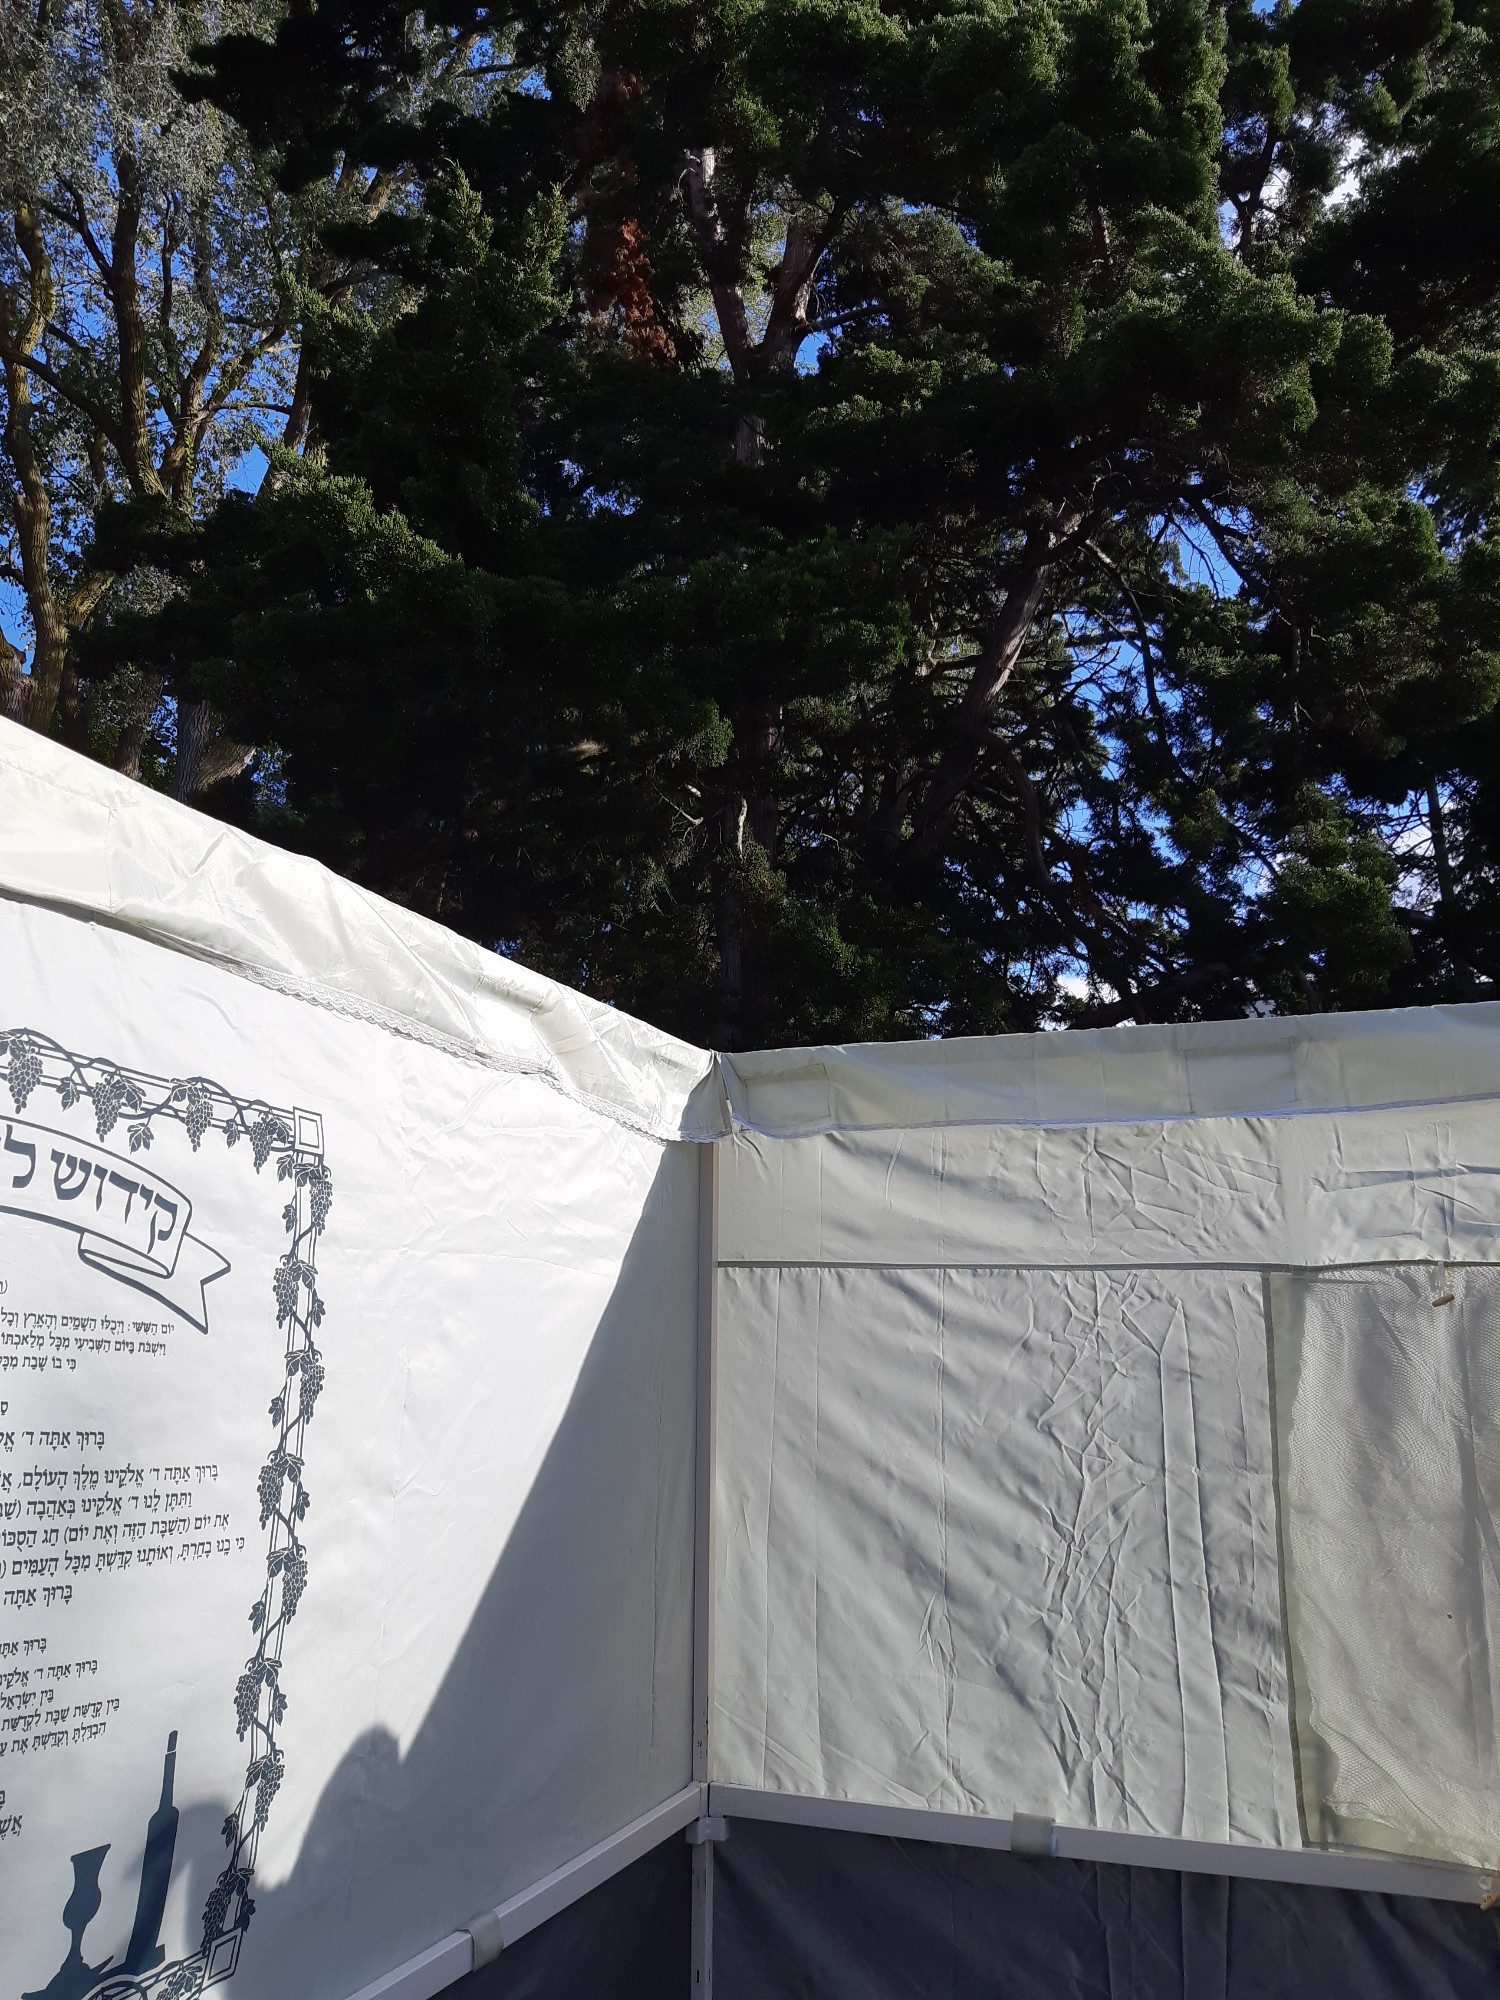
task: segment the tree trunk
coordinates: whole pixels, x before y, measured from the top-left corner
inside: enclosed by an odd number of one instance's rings
[[[1451,920],[1458,910],[1458,899],[1447,834],[1446,821],[1441,797],[1435,776],[1429,776],[1426,787],[1427,819],[1432,846],[1440,912],[1446,922]]]
[[[753,914],[746,893],[749,873],[757,858],[750,850],[758,850],[766,865],[775,864],[780,815],[774,789],[775,767],[782,740],[782,714],[778,705],[765,703],[749,710],[737,723],[727,791],[717,816],[721,887],[714,912],[719,963],[714,985],[709,1039],[713,1047],[724,1050],[745,1046],[746,1006],[751,980]]]
[[[123,775],[139,781],[141,773],[141,759],[150,722],[162,695],[165,679],[159,675],[144,676],[140,691],[127,720],[121,727],[116,744],[114,768]]]
[[[725,221],[715,186],[718,161],[714,148],[706,147],[688,154],[684,182],[686,204],[701,267],[708,282],[732,380],[741,388],[766,375],[792,369],[802,339],[815,275],[838,221],[838,213],[821,221],[801,216],[789,220],[781,261],[772,277],[771,305],[760,340],[753,341],[745,294],[750,239],[748,206]],[[753,846],[772,863],[778,843],[779,810],[774,777],[782,737],[782,711],[778,701],[753,704],[737,721],[722,803],[708,821],[715,827],[722,886],[714,908],[718,966],[713,991],[709,1038],[717,1049],[741,1047],[753,974],[753,916],[745,894]],[[736,416],[733,451],[736,464],[753,470],[764,464],[767,444],[763,417],[743,408]]]
[[[127,476],[137,492],[159,494],[161,489],[152,459],[147,396],[145,331],[141,303],[137,265],[141,210],[138,164],[123,152],[117,163],[119,189],[111,248],[111,295],[118,345],[118,379],[120,398],[120,448]]]
[[[930,859],[951,826],[984,752],[994,706],[1014,670],[1040,603],[1049,565],[1033,560],[1013,581],[997,619],[986,639],[956,718],[956,737],[940,758],[915,814],[908,849],[919,858]]]
[[[38,217],[25,203],[15,209],[15,234],[29,271],[29,298],[18,314],[7,297],[3,302],[5,416],[4,443],[17,480],[12,505],[25,595],[35,637],[32,668],[25,701],[25,720],[37,730],[50,728],[63,687],[69,634],[53,585],[50,563],[50,498],[33,438],[34,409],[30,373],[24,360],[35,352],[55,305],[53,277]],[[14,699],[16,674],[8,672]]]
[[[718,208],[713,186],[717,160],[715,148],[707,147],[689,154],[685,173],[688,208],[698,245],[699,258],[709,285],[727,361],[736,383],[746,380],[750,371],[752,346],[737,247],[730,241]]]
[[[817,270],[839,219],[836,214],[817,225],[808,217],[794,217],[789,221],[780,264],[775,270],[771,304],[759,356],[764,371],[772,373],[792,370],[808,323],[808,307]]]
[[[24,672],[24,655],[0,632],[0,716],[24,724],[27,719],[31,683]]]
[[[180,701],[177,713],[177,751],[173,782],[173,796],[184,801],[212,785],[244,771],[254,754],[254,747],[238,743],[219,732],[209,703]]]
[[[710,1046],[721,1051],[735,1048],[743,1009],[746,920],[742,878],[746,800],[741,796],[726,801],[720,813],[719,836],[724,855],[724,878],[716,904],[715,921],[718,960],[709,1033]]]

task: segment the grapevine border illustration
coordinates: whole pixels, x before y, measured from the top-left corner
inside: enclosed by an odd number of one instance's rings
[[[255,1907],[250,1889],[259,1842],[285,1769],[276,1733],[288,1707],[281,1681],[283,1639],[307,1585],[308,1565],[299,1529],[311,1502],[303,1477],[306,1429],[324,1384],[324,1364],[315,1336],[326,1312],[317,1288],[316,1251],[331,1208],[334,1185],[322,1153],[320,1120],[316,1145],[306,1142],[299,1113],[241,1097],[206,1077],[164,1078],[98,1058],[77,1056],[41,1032],[29,1028],[0,1031],[0,1070],[18,1116],[34,1092],[53,1091],[66,1111],[88,1101],[101,1142],[124,1120],[131,1154],[150,1150],[155,1123],[166,1121],[183,1125],[195,1153],[210,1133],[221,1132],[226,1147],[248,1146],[256,1175],[275,1157],[277,1179],[291,1184],[282,1219],[290,1241],[272,1277],[278,1328],[285,1330],[284,1382],[268,1408],[276,1440],[258,1475],[260,1527],[269,1530],[265,1583],[248,1616],[256,1643],[235,1688],[237,1736],[251,1748],[240,1798],[223,1823],[228,1858],[204,1905],[202,1950],[193,1958],[166,1965],[151,1980],[153,2000],[181,2000],[230,1975]],[[213,1947],[228,1938],[236,1940],[227,1965],[216,1971]]]

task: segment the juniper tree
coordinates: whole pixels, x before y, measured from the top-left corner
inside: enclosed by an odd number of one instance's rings
[[[277,783],[224,801],[386,890],[680,1030],[724,1045],[1290,1008],[1488,991],[1496,975],[1494,717],[1500,682],[1500,577],[1491,521],[1500,374],[1495,353],[1496,9],[1467,0],[1299,0],[1276,11],[1196,0],[972,0],[950,7],[849,0],[469,8],[419,18],[494,86],[485,104],[410,111],[403,96],[417,17],[402,4],[339,0],[203,51],[197,88],[239,119],[290,191],[352,159],[418,176],[421,208],[364,231],[358,253],[407,287],[400,317],[330,312],[313,331],[312,450],[262,496],[136,552],[189,586],[150,620],[112,617],[95,659],[148,650],[183,697],[209,698],[279,756]]]

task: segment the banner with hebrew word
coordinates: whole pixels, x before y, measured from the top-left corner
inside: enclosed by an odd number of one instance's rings
[[[206,1285],[229,1269],[228,1261],[190,1234],[191,1202],[183,1192],[98,1147],[88,1145],[69,1132],[7,1119],[0,1142],[0,1211],[71,1230],[77,1234],[79,1257],[169,1308],[207,1332]],[[76,1059],[68,1059],[68,1093],[75,1105],[85,1094],[92,1104],[94,1090]],[[24,1065],[30,1052],[45,1048],[44,1037],[21,1030],[6,1038]],[[151,1118],[143,1116],[134,1127],[136,1135],[151,1133]],[[48,1049],[55,1061],[66,1052]],[[138,1148],[147,1141],[139,1136],[132,1143]],[[188,1086],[180,1086],[185,1105]]]

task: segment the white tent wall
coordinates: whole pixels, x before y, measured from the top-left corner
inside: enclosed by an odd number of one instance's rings
[[[187,1994],[222,1985],[239,2000],[339,2000],[562,1869],[532,1919],[600,1877],[568,1866],[644,1817],[657,1840],[697,1809],[690,1787],[698,1149],[677,1141],[709,1061],[81,760],[0,724],[0,1862],[0,1992]],[[450,1979],[472,1962],[464,1939],[438,1956]]]
[[[1500,1857],[1493,1715],[1500,1417],[1490,1270],[1500,1247],[1500,1009],[1485,1006],[1305,1023],[1272,1021],[884,1049],[772,1052],[728,1062],[738,1132],[723,1154],[719,1223],[717,1513],[719,1568],[713,1770],[721,1799],[774,1815],[777,1800],[838,1800],[899,1813],[903,1833],[926,1811],[938,1838],[1024,1814],[1069,1830],[1288,1852],[1335,1841],[1483,1867]]]

